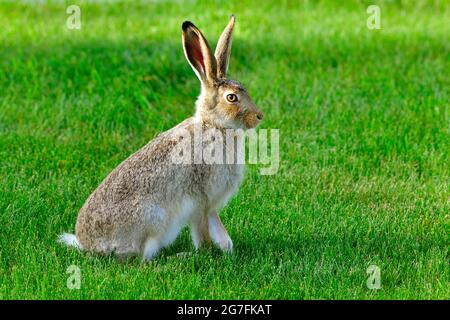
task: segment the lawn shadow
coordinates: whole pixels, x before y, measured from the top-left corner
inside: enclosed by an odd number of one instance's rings
[[[387,262],[393,259],[405,260],[413,263],[420,255],[434,250],[439,247],[444,251],[446,247],[445,241],[440,241],[430,235],[418,237],[412,234],[404,235],[393,234],[391,235],[383,231],[378,232],[373,232],[373,237],[369,237],[365,234],[349,233],[341,237],[337,234],[332,234],[315,236],[298,234],[291,237],[287,237],[280,233],[274,233],[269,236],[264,233],[258,234],[258,240],[256,243],[254,238],[250,239],[240,236],[235,237],[236,252],[245,260],[249,263],[253,263],[252,258],[262,254],[267,257],[271,256],[281,259],[287,253],[288,257],[293,256],[297,258],[305,258],[309,259],[313,258],[318,262],[322,261],[324,257],[345,263],[351,263],[347,257],[355,257],[355,261],[363,259],[368,262],[374,259],[378,260],[382,259]]]

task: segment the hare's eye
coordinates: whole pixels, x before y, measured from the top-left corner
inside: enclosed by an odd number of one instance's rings
[[[236,94],[231,93],[226,95],[226,100],[230,103],[234,103],[238,101],[238,98]]]

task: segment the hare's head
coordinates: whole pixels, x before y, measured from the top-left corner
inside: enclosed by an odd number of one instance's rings
[[[221,128],[240,128],[247,129],[256,127],[263,118],[263,114],[256,106],[243,86],[236,81],[227,79],[226,75],[231,51],[232,36],[235,20],[234,16],[231,16],[230,21],[219,39],[214,56],[207,41],[197,27],[189,21],[185,21],[182,25],[183,35],[183,46],[186,58],[201,82],[201,93],[196,104],[196,117],[202,120]]]

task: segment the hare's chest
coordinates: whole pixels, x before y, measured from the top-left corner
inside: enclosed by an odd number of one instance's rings
[[[243,179],[244,175],[244,165],[218,165],[220,166],[215,166],[210,175],[206,185],[206,194],[210,203],[211,209],[218,209],[224,206],[228,201],[237,191]]]

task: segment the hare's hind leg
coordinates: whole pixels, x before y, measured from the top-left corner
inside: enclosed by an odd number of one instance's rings
[[[161,237],[161,235],[164,235],[169,223],[169,219],[165,210],[161,206],[150,203],[147,203],[143,208],[145,220],[144,221],[144,232],[146,235],[141,243],[142,257],[142,261],[149,261],[155,257],[163,246],[165,246]]]
[[[227,252],[231,252],[233,247],[232,241],[227,231],[223,225],[216,211],[213,211],[208,214],[208,226],[209,234],[213,242],[223,251]]]

